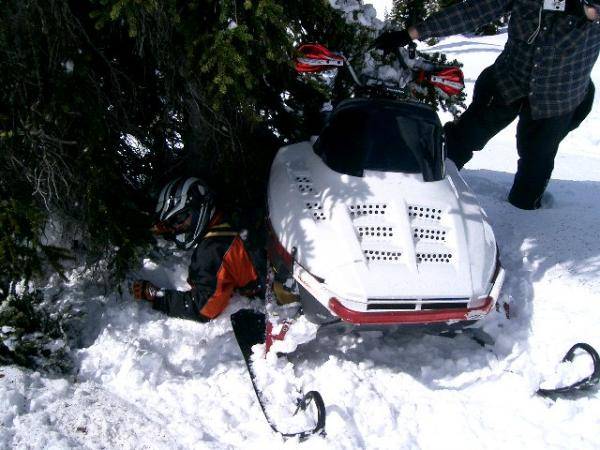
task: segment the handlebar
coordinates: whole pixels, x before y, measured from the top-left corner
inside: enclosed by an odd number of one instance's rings
[[[296,58],[296,70],[301,73],[315,73],[339,68],[345,65],[348,69],[352,79],[356,86],[362,89],[376,88],[385,90],[390,93],[397,94],[401,93],[411,82],[426,83],[440,89],[447,95],[459,95],[464,86],[464,76],[458,67],[446,66],[438,66],[421,58],[417,58],[416,51],[416,44],[412,42],[404,48],[397,48],[395,54],[401,69],[397,80],[392,83],[383,79],[372,77],[366,78],[358,75],[346,57],[342,54],[333,52],[319,44],[303,44],[298,49],[302,57]]]

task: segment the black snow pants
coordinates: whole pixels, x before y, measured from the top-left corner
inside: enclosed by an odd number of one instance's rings
[[[534,120],[527,97],[508,104],[503,101],[497,89],[493,65],[481,72],[475,84],[473,100],[471,104],[458,120],[448,123],[444,126],[447,155],[460,169],[473,157],[473,152],[481,150],[493,136],[506,127],[518,116],[519,120],[517,130],[518,167],[508,199],[511,204],[522,209],[536,209],[540,207],[540,201],[554,168],[554,160],[560,143],[570,131],[576,129],[590,112],[594,96],[594,86],[591,80],[586,96],[580,105],[572,112],[558,116]]]

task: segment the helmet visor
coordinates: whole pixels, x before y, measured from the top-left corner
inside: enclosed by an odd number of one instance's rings
[[[187,209],[179,212],[168,219],[157,223],[152,228],[152,232],[156,235],[173,235],[185,233],[191,230],[193,222],[193,214],[191,210]]]

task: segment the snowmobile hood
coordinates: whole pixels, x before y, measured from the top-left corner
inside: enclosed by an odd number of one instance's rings
[[[280,149],[272,165],[268,196],[271,226],[281,245],[308,271],[322,280],[333,296],[362,303],[370,299],[429,298],[472,298],[487,295],[496,260],[496,246],[492,230],[476,199],[452,163],[448,161],[447,174],[441,181],[424,182],[421,174],[365,171],[362,177],[341,174],[330,169],[313,150],[311,143],[303,142]]]

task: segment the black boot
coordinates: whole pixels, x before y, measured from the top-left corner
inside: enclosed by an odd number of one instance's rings
[[[514,206],[520,209],[527,210],[535,210],[541,208],[541,201],[543,194],[543,189],[540,194],[539,189],[536,190],[526,186],[516,187],[514,184],[508,196],[508,201]]]

